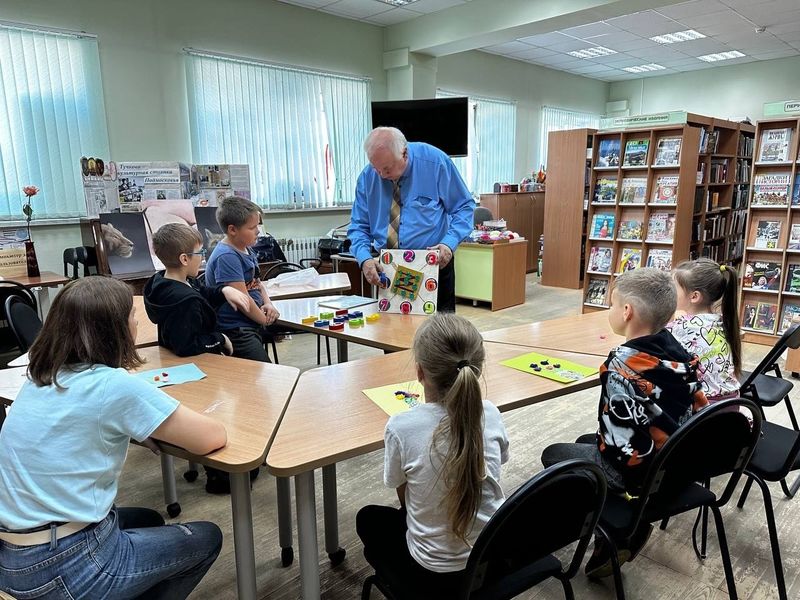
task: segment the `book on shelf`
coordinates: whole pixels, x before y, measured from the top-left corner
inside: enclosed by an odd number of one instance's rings
[[[778,334],[782,334],[793,325],[800,322],[800,305],[793,303],[785,303],[783,309],[780,326]]]
[[[678,176],[668,175],[657,176],[654,192],[652,196],[651,203],[656,204],[672,204],[677,203],[678,187]]]
[[[792,293],[800,293],[800,264],[792,263],[787,265],[787,276],[784,291]]]
[[[727,232],[727,217],[724,215],[716,215],[712,216],[707,216],[704,223],[703,237],[703,241],[717,240],[725,236]]]
[[[620,204],[639,203],[644,203],[646,199],[647,178],[633,177],[625,177],[622,181],[620,196]]]
[[[608,279],[590,278],[587,289],[587,293],[585,301],[588,304],[600,306],[605,306],[608,287]]]
[[[633,270],[641,266],[641,249],[637,248],[622,248],[617,272],[622,273]]]
[[[612,248],[593,246],[590,251],[588,271],[599,273],[610,273],[612,264]]]
[[[788,205],[789,186],[791,174],[787,173],[762,173],[755,176],[753,184],[753,197],[752,206],[773,206],[784,207]]]
[[[613,239],[614,235],[615,215],[612,213],[605,213],[601,214],[594,214],[592,220],[592,225],[589,237],[599,239]]]
[[[679,166],[680,151],[682,139],[681,137],[666,137],[659,139],[656,150],[656,154],[654,162],[654,166]]]
[[[674,234],[675,222],[675,213],[658,212],[650,215],[648,226],[647,241],[662,242],[672,242]]]
[[[617,235],[617,240],[638,241],[642,241],[643,220],[631,219],[628,220],[621,220]]]
[[[793,223],[790,229],[788,245],[787,250],[800,250],[800,223]]]
[[[777,249],[780,235],[781,225],[781,221],[759,220],[757,223],[757,227],[754,247],[760,249]]]
[[[734,188],[733,192],[732,207],[731,205],[732,210],[745,209],[747,208],[748,204],[749,186],[745,185],[739,185]]]
[[[600,177],[597,180],[594,192],[594,202],[601,203],[613,204],[616,202],[617,192],[617,177]]]
[[[648,256],[646,266],[669,272],[672,268],[672,250],[668,249],[656,249],[658,248],[648,250]]]
[[[748,289],[777,291],[780,289],[782,268],[781,263],[765,261],[752,260],[747,262],[744,268],[743,283],[743,288]]]
[[[759,302],[757,306],[757,310],[755,322],[753,329],[767,333],[774,333],[777,314],[777,305],[773,303],[763,302]]]
[[[740,133],[738,142],[737,151],[737,155],[745,157],[752,157],[754,145],[754,138],[744,135]]]
[[[623,166],[645,166],[647,159],[647,153],[649,146],[649,139],[638,139],[634,140],[629,140],[626,142],[623,162]]]
[[[610,139],[600,139],[598,147],[598,157],[596,167],[617,167],[620,163],[620,140],[617,138],[612,138]]]
[[[766,163],[771,162],[785,162],[789,161],[789,153],[791,142],[792,128],[777,128],[775,129],[766,129],[762,130],[758,161]]]
[[[698,165],[698,169],[696,175],[696,184],[700,185],[704,182],[705,168],[705,162],[701,161]]]
[[[709,131],[704,128],[701,131],[699,153],[702,154],[709,154],[714,153],[717,151],[719,136],[718,131]]]
[[[710,167],[710,174],[709,183],[723,183],[726,181],[728,172],[728,159],[712,159]]]
[[[749,159],[737,159],[736,163],[735,182],[738,183],[749,183],[750,179],[751,172],[751,168]]]
[[[719,202],[720,196],[719,192],[708,191],[707,195],[706,204],[706,211],[712,211],[716,210],[719,206]]]
[[[795,175],[795,179],[793,187],[791,202],[792,206],[800,206],[800,172]]]

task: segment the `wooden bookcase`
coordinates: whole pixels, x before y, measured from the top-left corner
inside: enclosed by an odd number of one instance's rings
[[[591,178],[591,166],[594,129],[576,129],[550,132],[548,136],[548,156],[546,198],[544,214],[544,234],[545,248],[541,281],[542,285],[574,289],[582,289],[586,241],[586,219]]]
[[[796,181],[800,175],[798,168],[798,140],[800,136],[800,119],[795,117],[759,121],[756,129],[751,191],[746,228],[746,242],[741,273],[741,290],[740,301],[741,321],[745,341],[773,345],[782,329],[782,321],[788,306],[798,306],[794,314],[800,314],[800,285],[789,285],[796,264],[800,276],[800,200]],[[786,160],[760,161],[765,132],[773,132],[786,129],[790,132]],[[765,186],[771,184],[763,178],[770,175],[784,177],[787,197],[783,204],[769,204],[775,200],[764,200]],[[797,228],[796,236],[790,235],[793,225]],[[768,289],[752,289],[753,284]]]

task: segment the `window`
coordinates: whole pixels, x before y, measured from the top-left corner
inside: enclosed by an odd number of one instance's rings
[[[589,113],[559,108],[544,106],[542,112],[542,123],[540,143],[540,161],[542,165],[547,165],[547,150],[548,136],[549,132],[563,130],[585,128],[599,128],[600,115]]]
[[[101,81],[97,40],[91,36],[50,31],[0,24],[0,220],[22,220],[23,186],[34,185],[40,188],[39,194],[33,199],[34,219],[75,218],[86,214],[80,168],[80,157],[87,156],[109,157],[108,137]]]
[[[511,101],[469,96],[470,103],[468,141],[468,156],[452,159],[469,189],[476,196],[482,193],[491,193],[494,182],[509,182],[514,180],[516,113],[516,104]],[[437,97],[455,97],[464,95],[437,89]]]
[[[251,198],[267,209],[332,207],[353,204],[357,178],[366,163],[362,145],[370,129],[370,79],[304,70],[205,53],[189,52],[187,59],[187,78],[193,161],[197,163],[224,163],[247,164],[251,167]]]

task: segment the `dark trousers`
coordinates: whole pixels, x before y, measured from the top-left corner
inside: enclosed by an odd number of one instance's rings
[[[233,348],[233,357],[265,362],[271,362],[267,354],[264,344],[263,331],[260,327],[255,326],[253,327],[241,327],[222,331],[231,341]]]
[[[438,296],[438,303],[437,312],[456,312],[455,287],[455,275],[454,262],[455,258],[454,255],[450,262],[447,266],[439,269]]]
[[[406,510],[385,506],[369,505],[362,508],[357,514],[356,523],[357,533],[363,543],[365,558],[378,574],[388,572],[396,574],[392,579],[402,579],[404,583],[401,597],[407,598],[439,600],[452,597],[460,584],[464,571],[441,573],[430,571],[422,566],[410,555],[406,541]]]

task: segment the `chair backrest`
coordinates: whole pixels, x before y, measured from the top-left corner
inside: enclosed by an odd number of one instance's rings
[[[493,216],[491,212],[488,208],[479,206],[474,209],[473,220],[476,226],[481,224],[487,221],[493,220]]]
[[[785,331],[764,358],[741,385],[740,389],[743,395],[750,393],[750,389],[757,376],[773,369],[776,362],[787,348],[796,349],[800,346],[800,324],[794,324]]]
[[[66,248],[63,252],[63,261],[64,277],[67,277],[71,279],[78,279],[78,261],[76,248]],[[71,265],[72,269],[72,275],[69,274],[68,270]]]
[[[38,311],[38,305],[36,297],[32,291],[20,283],[11,279],[0,280],[0,305],[5,305],[5,301],[7,297],[14,295],[22,297],[35,311]]]
[[[539,473],[513,493],[491,518],[478,537],[469,558],[459,598],[468,598],[473,591],[503,586],[503,580],[558,550],[578,541],[574,556],[566,573],[571,577],[577,572],[602,510],[606,495],[606,480],[599,465],[582,460],[570,460],[555,465]]]
[[[76,256],[78,264],[83,264],[83,276],[85,277],[90,275],[90,267],[98,267],[96,251],[93,247],[80,246],[75,248]]]
[[[692,417],[672,434],[662,448],[658,451],[649,467],[640,496],[638,513],[632,523],[637,524],[648,503],[662,494],[668,497],[695,482],[705,481],[726,474],[731,474],[728,483],[716,502],[720,506],[727,503],[752,455],[760,436],[762,419],[760,410],[752,400],[738,398],[719,402],[705,408]],[[749,415],[743,414],[739,408],[745,408]]]
[[[42,328],[42,323],[36,311],[19,295],[9,295],[5,301],[5,307],[6,317],[19,346],[23,353],[28,351]]]

